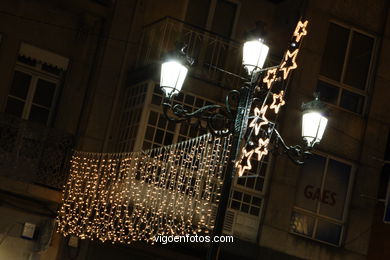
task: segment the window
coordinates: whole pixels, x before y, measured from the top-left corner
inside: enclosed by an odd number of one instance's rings
[[[296,205],[294,208],[291,219],[291,232],[297,234],[332,245],[339,246],[341,243],[346,216],[346,210],[351,189],[353,166],[349,163],[344,162],[329,156],[313,155],[304,165],[301,172],[301,177],[298,185],[296,197]]]
[[[330,23],[321,66],[319,79],[317,85],[316,91],[320,93],[323,100],[329,103],[355,113],[362,114],[364,109],[364,105],[366,101],[367,91],[375,41],[374,37],[353,28],[348,28],[334,23]]]
[[[187,8],[187,12],[185,20],[189,23],[213,32],[217,34],[226,38],[230,38],[232,34],[235,22],[237,10],[237,4],[231,1],[223,0],[189,0]]]
[[[264,198],[264,189],[269,158],[267,155],[260,163],[255,157],[251,161],[252,168],[246,177],[236,178],[235,184],[233,188],[233,191],[230,204],[230,209],[236,210],[255,216],[260,216],[262,210]]]
[[[113,2],[112,0],[91,0],[91,1],[106,7],[110,6]]]
[[[52,53],[27,44],[22,44],[15,68],[13,78],[5,108],[5,112],[13,115],[45,125],[49,124],[52,116],[59,87],[68,63],[67,59]]]
[[[195,126],[190,126],[186,123],[180,124],[167,120],[162,111],[163,94],[158,85],[142,82],[126,89],[124,93],[121,109],[120,126],[117,132],[118,138],[116,145],[117,150],[125,152],[141,149],[145,150],[159,147],[182,141],[206,134],[206,130]],[[205,105],[213,104],[211,102],[188,93],[181,93],[174,97],[174,104],[182,104],[187,111],[193,111]],[[145,126],[140,114],[145,113]],[[138,132],[142,139],[139,144],[137,140]],[[145,104],[149,98],[150,94],[150,103]]]
[[[144,150],[148,149],[155,148],[166,145],[172,144],[175,132],[176,125],[174,122],[166,120],[166,119],[162,113],[156,111],[150,110],[149,116],[145,133],[143,145]]]
[[[186,16],[185,20],[189,23],[197,26],[205,29],[207,22],[210,5],[210,0],[189,0],[188,3]]]
[[[386,199],[387,192],[388,193],[390,193],[390,190],[387,190],[390,188],[388,184],[390,183],[390,164],[388,163],[384,163],[380,177],[380,179],[378,191],[378,196],[377,194],[378,199]],[[383,160],[386,161],[390,161],[390,131],[388,131],[387,143],[385,152]]]
[[[259,216],[261,207],[262,207],[262,198],[258,196],[253,195],[249,193],[244,192],[234,189],[232,194],[233,194],[230,201],[230,208],[232,209],[241,211],[241,212],[256,216]]]
[[[187,6],[185,21],[191,25],[196,26],[184,26],[180,25],[181,29],[183,26],[182,36],[182,40],[188,47],[187,53],[196,60],[196,65],[197,69],[193,71],[194,75],[209,82],[213,82],[219,85],[229,85],[233,87],[238,84],[237,78],[217,70],[216,68],[228,68],[229,71],[239,74],[242,66],[234,66],[236,59],[240,59],[239,45],[229,39],[234,38],[235,28],[240,6],[240,2],[236,0],[189,0]]]
[[[123,95],[123,100],[120,119],[119,137],[118,144],[116,150],[128,152],[129,151],[133,151],[136,140],[137,135],[141,117],[142,111],[146,96],[148,86],[148,82],[142,82],[133,86],[132,86],[125,89]]]
[[[269,163],[269,155],[267,155],[263,157],[261,161],[258,161],[254,155],[251,160],[252,169],[246,171],[244,176],[246,176],[247,177],[242,177],[237,179],[237,185],[239,185],[245,188],[257,191],[258,192],[263,192],[268,165]]]
[[[234,3],[229,1],[219,0],[216,3],[213,19],[211,27],[211,31],[223,36],[226,38],[230,38],[231,36],[235,20],[236,13],[237,9],[237,5]]]
[[[147,124],[144,136],[143,146],[142,149],[149,149],[171,144],[174,142],[180,142],[192,138],[206,134],[206,130],[192,125],[188,125],[188,123],[178,124],[167,120],[161,110],[163,95],[158,85],[156,85],[153,91],[151,100],[152,106],[149,113]],[[190,94],[181,92],[174,97],[174,104],[182,104],[185,109],[190,112],[194,111],[202,106],[212,104],[210,102]]]
[[[387,143],[386,148],[383,160],[384,160],[382,169],[380,177],[378,193],[377,198],[378,196],[378,200],[384,200],[385,202],[385,206],[383,220],[386,223],[390,223],[390,164],[388,163],[390,160],[390,131],[388,132]]]

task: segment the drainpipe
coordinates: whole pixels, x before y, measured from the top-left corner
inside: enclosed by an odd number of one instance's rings
[[[111,107],[111,111],[108,123],[105,132],[104,141],[101,152],[106,152],[108,148],[109,143],[113,125],[115,122],[116,115],[118,104],[120,101],[120,99],[127,69],[126,65],[130,52],[131,48],[128,46],[131,44],[135,44],[135,42],[130,41],[131,36],[133,31],[132,29],[135,19],[136,12],[139,0],[135,0],[134,7],[131,15],[131,19],[126,37],[125,44],[126,44],[124,54],[121,63],[121,67],[119,77],[116,86],[115,94],[113,102]]]
[[[384,9],[384,19],[382,27],[382,30],[377,48],[372,51],[376,51],[375,56],[375,62],[372,69],[372,78],[371,83],[372,89],[369,94],[369,98],[367,102],[367,106],[368,110],[366,114],[363,117],[363,118],[365,122],[363,131],[361,137],[362,142],[360,144],[359,162],[359,166],[361,166],[364,155],[363,152],[365,144],[364,143],[365,137],[366,135],[369,122],[371,106],[372,102],[372,96],[374,93],[376,81],[377,73],[381,56],[381,52],[383,52],[383,41],[385,34],[387,21],[389,17],[390,7],[390,1],[385,0],[386,5]]]
[[[390,7],[390,1],[385,0],[384,17],[384,19],[382,27],[382,31],[380,37],[378,41],[379,42],[377,48],[373,50],[376,51],[375,57],[375,64],[373,65],[372,74],[372,78],[371,83],[372,89],[369,93],[369,98],[367,102],[367,106],[368,110],[364,117],[363,117],[365,122],[363,131],[361,137],[362,142],[360,143],[359,164],[359,168],[362,164],[362,161],[364,156],[363,152],[365,144],[366,143],[364,143],[367,132],[367,130],[369,122],[371,106],[372,102],[373,104],[372,96],[374,93],[376,82],[377,73],[381,56],[382,58],[381,54],[383,51],[383,41],[385,36],[386,28],[387,21],[389,17]],[[376,194],[368,195],[371,196],[376,197]],[[379,187],[379,186],[377,186],[377,191]],[[379,185],[379,181],[378,184]]]
[[[92,100],[96,88],[96,84],[94,84],[94,80],[96,76],[98,70],[100,66],[99,62],[100,54],[105,52],[103,51],[106,47],[106,42],[102,43],[104,39],[104,35],[106,24],[106,19],[99,16],[97,23],[100,24],[100,28],[96,42],[96,45],[91,64],[92,64],[91,68],[89,71],[88,78],[85,91],[82,99],[81,108],[75,134],[75,144],[76,148],[80,147],[80,141],[82,136],[85,131],[86,123],[83,121],[87,120],[89,114],[91,109]]]

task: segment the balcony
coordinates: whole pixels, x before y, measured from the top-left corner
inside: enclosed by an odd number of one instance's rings
[[[175,49],[178,43],[187,45],[186,51],[189,56],[195,59],[196,63],[191,70],[191,76],[228,88],[237,88],[240,83],[240,79],[229,74],[221,72],[217,67],[239,75],[244,73],[242,66],[242,55],[241,44],[235,41],[228,39],[206,30],[185,23],[185,22],[169,17],[165,17],[143,28],[137,61],[137,67],[142,67],[157,62],[161,61],[162,57],[167,51],[171,51]]]
[[[48,127],[44,126],[6,114],[0,112],[0,176],[15,179],[21,181],[45,186],[54,189],[61,189],[65,183],[68,175],[67,169],[69,158],[73,143],[73,136],[63,133]]]

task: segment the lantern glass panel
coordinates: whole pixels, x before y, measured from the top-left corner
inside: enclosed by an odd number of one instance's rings
[[[316,143],[321,141],[323,135],[328,121],[328,119],[321,114],[321,113],[313,111],[311,111],[303,114],[302,123],[302,136],[307,142],[308,146],[312,146]]]
[[[180,63],[176,61],[167,61],[162,64],[161,71],[161,78],[160,85],[166,96],[171,97],[179,93],[181,89],[187,74],[188,70],[185,66]]]
[[[254,70],[256,70],[261,69],[263,66],[265,62],[267,55],[268,55],[269,47],[263,43],[261,39],[257,40],[249,41],[245,42],[243,49],[243,64],[247,70],[250,75]]]

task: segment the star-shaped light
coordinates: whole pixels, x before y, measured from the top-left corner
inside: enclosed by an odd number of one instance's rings
[[[271,105],[270,104],[270,109],[274,109],[276,115],[279,111],[280,107],[284,105],[285,103],[284,99],[283,101],[284,92],[282,89],[279,94],[273,94],[273,101]]]
[[[296,68],[297,68],[296,59],[299,49],[297,49],[291,53],[290,52],[288,49],[287,52],[285,56],[282,64],[280,68],[283,72],[283,79],[286,79],[290,71]],[[290,66],[286,66],[289,59],[291,59],[292,64]]]
[[[308,23],[308,20],[304,21],[306,22],[299,21],[295,30],[293,36],[296,37],[296,42],[299,42],[303,36],[307,35],[307,32],[306,27]]]
[[[258,148],[257,146],[254,150],[254,153],[257,153],[258,157],[258,161],[259,161],[263,158],[262,157],[268,154],[268,150],[267,147],[269,143],[269,138],[265,139],[265,140],[261,138],[258,141]]]
[[[267,87],[269,90],[272,84],[276,79],[277,72],[277,68],[274,69],[271,69],[267,71],[267,75],[266,76],[263,80],[263,82],[267,84]]]
[[[262,107],[261,110],[257,107],[254,108],[254,117],[249,126],[253,128],[254,126],[255,134],[256,135],[258,135],[261,127],[263,125],[267,125],[268,123],[268,121],[266,117],[265,118],[265,114],[268,108],[268,105],[266,105]],[[259,121],[259,116],[262,119],[260,120]]]
[[[244,148],[242,151],[242,152],[240,159],[236,162],[236,165],[235,165],[238,171],[239,176],[241,177],[243,174],[245,170],[250,170],[252,167],[250,160],[254,152],[254,150],[250,150],[249,152]],[[244,165],[241,164],[244,158],[248,158],[246,160],[246,164]]]

